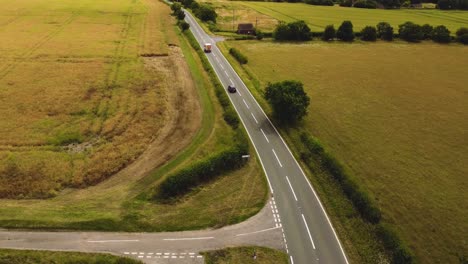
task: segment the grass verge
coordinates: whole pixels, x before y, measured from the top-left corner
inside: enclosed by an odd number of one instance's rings
[[[206,252],[202,253],[204,255],[206,264],[226,264],[230,263],[232,264],[236,263],[249,264],[288,264],[288,255],[283,252],[276,250],[268,248],[262,247],[235,247],[233,248],[228,248],[219,250],[211,251]]]

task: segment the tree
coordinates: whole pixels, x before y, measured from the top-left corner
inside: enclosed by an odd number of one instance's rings
[[[440,0],[437,2],[437,6],[439,9],[446,10],[454,9],[458,8],[457,1],[455,0]]]
[[[333,25],[327,25],[325,28],[324,32],[322,36],[322,40],[326,41],[333,40],[336,36],[336,31]]]
[[[195,0],[181,0],[181,4],[186,8],[189,8],[191,6],[194,1]]]
[[[354,3],[353,7],[358,8],[376,9],[377,7],[377,3],[375,1],[369,0],[359,0]]]
[[[459,29],[458,29],[456,33],[457,39],[460,43],[467,45],[468,43],[468,28],[463,27]]]
[[[307,24],[306,25],[305,21],[300,20],[302,21],[297,21],[289,23],[288,25],[290,33],[290,34],[292,38],[291,40],[305,41],[311,39],[311,31]]]
[[[468,34],[465,34],[460,36],[456,39],[459,41],[459,42],[465,45],[468,45]]]
[[[371,26],[367,26],[363,28],[361,32],[361,39],[365,41],[376,41],[377,37],[377,32],[375,27]]]
[[[448,43],[451,41],[450,32],[445,26],[441,25],[440,25],[436,27],[435,27],[431,33],[431,38],[434,42],[443,43]]]
[[[182,7],[183,6],[179,3],[177,2],[171,5],[171,10],[172,10],[174,15],[179,11],[181,11]]]
[[[456,36],[459,37],[463,35],[468,34],[468,28],[464,27],[460,28],[456,31]]]
[[[201,20],[206,22],[209,21],[216,22],[217,14],[212,6],[211,6],[207,4],[200,4],[198,8],[195,10],[194,11],[195,15]]]
[[[177,20],[184,20],[185,16],[185,12],[181,10],[177,11],[174,15],[176,16]]]
[[[421,30],[421,26],[417,25],[412,22],[406,22],[403,24],[399,25],[399,30],[398,30],[400,38],[409,42],[418,42],[423,38],[423,34]]]
[[[180,21],[179,23],[179,27],[180,27],[182,31],[188,30],[190,27],[190,26],[187,22],[183,21]]]
[[[393,27],[391,27],[389,23],[385,22],[381,22],[377,24],[377,37],[387,41],[392,41],[394,32],[393,31]]]
[[[303,84],[298,81],[287,80],[282,82],[268,84],[266,88],[265,97],[273,108],[273,114],[281,123],[292,124],[302,119],[307,113],[307,108],[310,103],[310,99],[303,89]]]
[[[431,37],[431,33],[432,35],[433,28],[432,26],[428,24],[425,24],[421,26],[421,30],[423,35],[422,39],[430,39]]]
[[[264,37],[264,33],[259,29],[257,29],[256,32],[256,39],[258,40],[262,40]]]
[[[337,33],[336,35],[338,39],[345,41],[353,41],[355,36],[353,30],[353,26],[351,22],[352,21],[343,21],[339,28],[338,27]]]
[[[291,38],[289,28],[287,24],[283,22],[280,22],[276,27],[273,33],[273,35],[275,40],[288,40]]]

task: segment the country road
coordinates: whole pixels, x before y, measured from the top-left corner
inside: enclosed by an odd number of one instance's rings
[[[233,84],[237,89],[236,93],[228,94],[245,127],[258,155],[267,177],[270,190],[277,203],[279,213],[278,218],[285,235],[284,240],[291,263],[307,264],[312,263],[348,263],[346,255],[327,215],[315,191],[286,144],[276,129],[241,79],[220,51],[217,46],[213,45],[212,52],[205,54],[224,87]],[[202,48],[205,43],[215,44],[215,40],[205,32],[189,12],[186,12],[185,20],[190,24],[190,29]]]

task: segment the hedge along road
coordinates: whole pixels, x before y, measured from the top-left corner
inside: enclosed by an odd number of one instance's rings
[[[325,210],[312,186],[286,144],[278,132],[243,82],[217,47],[214,40],[204,31],[188,11],[184,20],[190,24],[190,29],[202,48],[205,43],[212,43],[212,52],[205,54],[222,84],[226,87],[230,84],[236,85],[237,92],[228,95],[239,115],[255,148],[267,177],[269,187],[278,207],[278,223],[283,232],[283,237],[291,263],[348,263],[347,257]]]

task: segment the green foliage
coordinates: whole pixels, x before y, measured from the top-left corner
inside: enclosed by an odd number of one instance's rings
[[[336,31],[333,25],[327,25],[324,30],[322,37],[322,40],[327,41],[333,40],[336,36]]]
[[[180,10],[176,12],[175,15],[177,19],[178,20],[180,21],[185,19],[185,12],[181,10]]]
[[[55,137],[48,140],[48,143],[51,144],[58,146],[63,146],[75,143],[82,143],[84,140],[84,138],[79,131],[63,131],[58,133]]]
[[[432,30],[430,37],[434,42],[443,43],[448,43],[451,41],[450,32],[445,26],[441,25],[437,26]]]
[[[389,23],[385,22],[381,22],[377,24],[377,37],[381,38],[382,40],[391,41],[392,41],[394,36],[393,27],[391,27]]]
[[[437,7],[440,9],[444,10],[457,9],[467,10],[468,8],[468,1],[466,0],[439,0],[437,3]]]
[[[371,26],[367,26],[363,28],[361,32],[361,39],[365,41],[376,41],[377,37],[377,31],[375,27]]]
[[[353,7],[359,8],[376,9],[377,7],[377,3],[375,1],[369,0],[359,0],[354,3]]]
[[[468,43],[468,28],[462,27],[463,28],[459,28],[456,33],[457,39],[457,41],[463,44],[467,45]]]
[[[261,30],[257,29],[256,32],[256,38],[257,40],[261,40],[263,39],[265,35]]]
[[[179,23],[178,24],[181,30],[184,31],[188,30],[190,28],[190,24],[184,21],[179,21]]]
[[[171,11],[172,9],[174,16],[177,12],[182,11],[182,4],[181,4],[177,2],[173,3],[171,6]]]
[[[194,10],[193,11],[195,15],[196,16],[201,20],[205,22],[210,21],[216,23],[217,15],[217,14],[214,8],[210,5],[203,3],[201,4],[199,4],[198,8],[197,8]]]
[[[468,34],[468,28],[464,27],[460,28],[456,31],[456,36],[459,37],[463,35]]]
[[[380,224],[377,229],[377,234],[380,239],[383,243],[385,247],[392,255],[392,263],[401,264],[409,264],[414,263],[414,258],[412,253],[410,250],[403,242],[399,237],[397,233],[393,228],[386,224]]]
[[[237,49],[235,48],[231,48],[230,47],[229,52],[240,64],[247,64],[248,62],[248,58]]]
[[[307,108],[310,103],[310,99],[303,89],[303,84],[298,81],[292,81],[288,80],[281,82],[268,84],[266,88],[265,97],[272,106],[274,115],[281,123],[294,123],[302,119],[307,113]]]
[[[275,29],[273,35],[274,39],[282,41],[286,40],[299,41],[304,41],[311,40],[312,35],[310,29],[307,24],[303,21],[296,21],[287,24],[283,22],[280,22]]]
[[[211,156],[204,160],[195,163],[171,175],[164,180],[159,187],[154,197],[156,199],[161,199],[165,200],[175,198],[188,192],[201,184],[205,183],[226,172],[230,172],[243,166],[247,161],[241,157],[246,153],[237,148],[234,148]]]
[[[403,24],[399,25],[399,30],[398,30],[400,38],[409,42],[419,42],[422,38],[423,40],[423,34],[422,30],[420,26],[412,22],[406,22]]]
[[[431,35],[433,30],[433,27],[432,26],[428,24],[425,24],[421,26],[421,29],[423,36],[422,38],[425,39],[431,39]]]
[[[353,41],[355,37],[353,30],[353,23],[352,25],[351,21],[343,21],[337,31],[337,38],[343,41]]]
[[[191,8],[192,4],[196,1],[194,0],[181,0],[180,3],[186,8]]]
[[[305,0],[304,2],[307,4],[314,5],[329,6],[333,6],[334,4],[332,0]]]
[[[342,0],[339,5],[342,7],[351,7],[353,3],[352,0]]]

